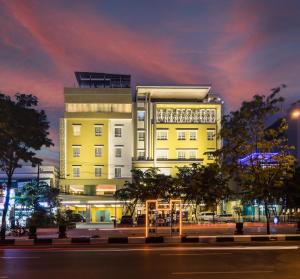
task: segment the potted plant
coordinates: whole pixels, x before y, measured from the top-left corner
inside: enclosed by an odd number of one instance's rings
[[[300,233],[300,212],[296,212],[295,215],[297,222],[297,233]]]
[[[243,234],[243,222],[241,217],[242,213],[242,208],[240,207],[235,207],[234,210],[235,212],[238,217],[236,223],[236,229],[235,234]]]
[[[32,217],[28,218],[27,221],[27,225],[29,232],[29,239],[36,239],[37,237],[37,224],[35,219],[33,215]]]
[[[66,234],[68,222],[68,218],[64,215],[59,212],[58,212],[57,216],[58,232],[58,238],[66,238],[67,236]]]

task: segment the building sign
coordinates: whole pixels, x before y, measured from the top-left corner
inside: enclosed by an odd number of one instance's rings
[[[197,109],[179,108],[173,109],[170,108],[166,109],[157,109],[156,112],[156,122],[159,123],[201,123],[205,124],[206,123],[211,124],[216,123],[216,109]]]

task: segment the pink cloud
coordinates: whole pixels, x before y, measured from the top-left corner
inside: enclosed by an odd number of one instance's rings
[[[171,56],[172,42],[164,38],[151,38],[146,34],[135,33],[123,26],[118,25],[106,19],[101,15],[95,15],[92,11],[83,9],[84,7],[73,7],[72,11],[68,10],[56,9],[52,6],[45,6],[37,2],[10,1],[5,3],[9,10],[16,20],[36,41],[39,47],[50,56],[59,71],[64,75],[80,68],[88,68],[92,63],[106,66],[119,64],[122,69],[128,66],[152,76],[162,76],[175,82],[192,83],[196,81],[191,68],[177,58]],[[45,9],[47,12],[45,16]]]

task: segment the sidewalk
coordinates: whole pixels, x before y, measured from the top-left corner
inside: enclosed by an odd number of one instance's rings
[[[145,227],[123,227],[113,228],[113,224],[77,224],[76,229],[69,229],[67,232],[67,236],[71,238],[78,238],[80,237],[95,238],[124,237],[141,237],[145,236]],[[235,223],[229,223],[227,224],[188,224],[183,226],[182,235],[195,236],[212,236],[210,235],[227,236],[234,235],[235,229]],[[244,223],[244,235],[266,235],[266,223]],[[296,224],[284,224],[271,225],[271,234],[295,234],[297,229]],[[37,229],[37,236],[40,238],[58,238],[58,228],[48,228],[46,229]],[[158,236],[171,236],[170,228],[162,227],[157,227],[156,234]],[[15,238],[7,235],[7,239],[13,239]],[[25,236],[17,239],[25,239],[29,237]]]

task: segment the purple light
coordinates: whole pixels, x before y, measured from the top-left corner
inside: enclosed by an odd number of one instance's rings
[[[249,165],[252,163],[259,162],[265,164],[271,164],[276,162],[276,160],[272,159],[274,156],[278,155],[278,152],[274,153],[276,152],[271,153],[271,152],[262,153],[256,152],[254,152],[238,160],[238,163],[244,165]]]

